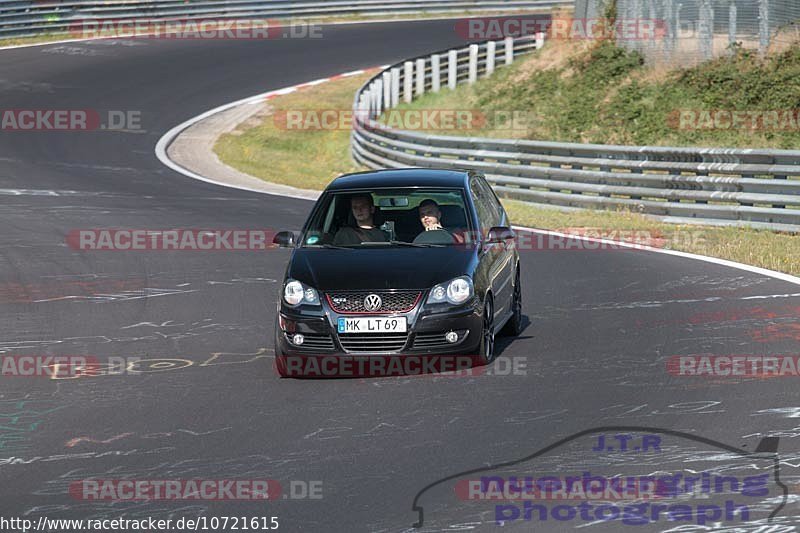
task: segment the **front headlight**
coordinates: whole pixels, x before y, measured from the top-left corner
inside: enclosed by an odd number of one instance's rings
[[[471,298],[474,294],[474,287],[471,278],[467,276],[462,276],[441,284],[437,285],[432,289],[426,303],[432,304],[448,302],[454,305],[462,304]]]
[[[319,297],[317,291],[310,287],[306,286],[300,282],[295,280],[287,280],[284,288],[283,297],[286,304],[292,307],[295,307],[303,303],[311,305],[319,305]]]

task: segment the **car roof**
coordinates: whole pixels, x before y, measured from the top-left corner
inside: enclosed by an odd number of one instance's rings
[[[342,191],[360,189],[372,189],[380,187],[434,187],[467,188],[469,178],[473,173],[466,170],[453,170],[410,168],[408,169],[396,169],[372,171],[343,175],[332,181],[327,187],[327,191]]]

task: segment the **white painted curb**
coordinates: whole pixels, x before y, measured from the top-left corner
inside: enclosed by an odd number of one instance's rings
[[[169,158],[167,151],[170,145],[179,134],[195,124],[212,116],[236,107],[246,105],[257,105],[275,97],[292,93],[305,88],[318,85],[342,78],[363,74],[375,70],[388,68],[387,65],[370,69],[358,70],[337,75],[327,78],[323,78],[297,85],[267,92],[230,103],[210,110],[186,121],[171,129],[160,138],[156,145],[155,150],[156,157],[166,166],[186,176],[215,185],[264,194],[272,194],[301,199],[309,199],[305,196],[285,193],[274,193],[241,185],[235,185],[214,180],[198,174],[176,163]]]

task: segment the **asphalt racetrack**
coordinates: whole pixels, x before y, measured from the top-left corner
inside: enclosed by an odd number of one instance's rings
[[[272,365],[275,304],[289,252],[81,251],[66,245],[71,230],[91,228],[240,228],[299,229],[312,205],[309,201],[237,191],[193,180],[165,168],[154,156],[154,144],[170,128],[213,107],[273,89],[462,44],[452,20],[325,26],[323,39],[228,41],[111,40],[47,45],[0,52],[0,108],[138,110],[143,131],[0,132],[0,355],[86,355],[98,358],[141,358],[133,373],[57,379],[0,376],[0,514],[4,517],[94,518],[279,517],[281,531],[403,531],[420,519],[413,500],[426,486],[453,475],[523,458],[565,437],[601,426],[647,426],[646,435],[662,428],[700,436],[750,453],[763,437],[779,437],[780,476],[790,496],[768,531],[791,531],[798,520],[796,493],[800,407],[796,377],[711,379],[670,375],[666,362],[675,355],[798,355],[800,286],[725,266],[636,250],[558,250],[521,252],[526,330],[518,339],[499,339],[500,361],[483,373],[468,376],[317,380],[278,379]],[[272,501],[151,500],[139,501],[80,498],[69,490],[82,480],[257,479],[279,480],[283,495]],[[455,499],[451,488],[424,492],[424,531],[499,531],[495,507],[479,508]],[[506,521],[504,530],[660,531],[686,525],[685,531],[730,530],[767,531],[753,509],[753,520],[698,527],[694,521],[660,522],[646,526],[584,520]],[[529,462],[524,471],[603,471],[608,475],[640,464],[618,449],[609,454],[554,449],[543,463]],[[649,451],[646,473],[686,467],[704,471],[720,452],[713,445],[662,434],[662,453]]]

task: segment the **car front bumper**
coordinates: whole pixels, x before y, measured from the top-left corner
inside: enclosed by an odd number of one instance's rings
[[[456,308],[434,312],[425,308],[423,302],[407,313],[383,315],[369,315],[384,318],[406,317],[408,327],[405,335],[381,333],[358,335],[366,340],[362,343],[355,342],[352,335],[338,333],[336,326],[340,317],[352,318],[354,316],[337,313],[323,302],[321,310],[297,310],[281,305],[279,309],[279,318],[276,325],[276,353],[287,356],[308,357],[321,357],[335,355],[345,357],[356,357],[424,355],[476,355],[480,347],[483,319],[482,310],[476,297],[469,302]],[[459,339],[454,343],[447,342],[444,335],[449,332],[456,332]],[[299,345],[292,341],[296,334],[303,335],[304,342]]]

